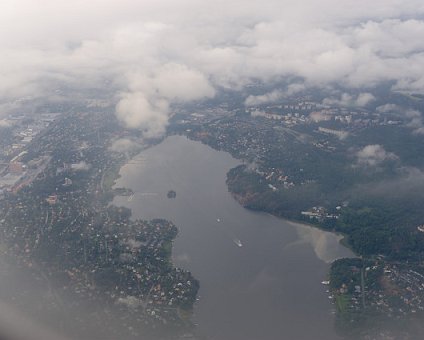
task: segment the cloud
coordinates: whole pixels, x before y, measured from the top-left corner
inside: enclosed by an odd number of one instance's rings
[[[289,97],[299,93],[305,90],[306,88],[305,84],[301,83],[294,83],[290,83],[285,90],[279,89],[274,90],[261,95],[249,95],[244,102],[245,106],[252,106],[266,104],[278,103],[281,99]]]
[[[116,115],[128,128],[136,128],[144,131],[144,136],[148,138],[155,137],[159,137],[165,133],[170,113],[170,105],[173,103],[194,101],[204,98],[210,98],[215,95],[215,91],[203,74],[184,65],[173,63],[169,63],[157,66],[149,72],[145,72],[145,70],[140,70],[126,74],[126,80],[129,91],[121,93],[116,108]]]
[[[184,65],[172,63],[168,63],[158,69],[152,80],[153,88],[157,94],[169,100],[184,101],[191,101],[203,98],[210,98],[215,95],[215,91],[203,74],[198,71],[191,69]]]
[[[398,169],[398,174],[396,178],[386,179],[372,184],[368,183],[365,185],[360,185],[355,189],[354,194],[358,196],[365,195],[369,197],[370,195],[380,197],[390,196],[392,198],[398,198],[407,197],[408,199],[413,201],[415,196],[422,197],[422,193],[424,188],[424,172],[420,169],[413,167],[402,167]]]
[[[284,97],[284,93],[282,91],[278,90],[274,90],[274,91],[261,95],[255,95],[257,96],[252,95],[248,96],[244,104],[247,106],[252,106],[271,103],[274,103],[278,101],[282,98]]]
[[[368,145],[363,148],[356,153],[357,161],[358,165],[369,166],[376,166],[387,160],[395,160],[399,158],[393,153],[387,152],[381,145],[375,144],[373,145]]]
[[[299,83],[292,83],[291,85],[290,83],[287,89],[287,94],[288,96],[292,96],[293,95],[301,92],[305,90],[306,88],[305,84]]]
[[[377,112],[384,113],[400,113],[402,109],[401,107],[395,104],[388,103],[377,107],[376,110]]]
[[[294,79],[282,93],[269,93],[247,99],[245,103],[278,100],[279,95],[289,95],[312,87],[329,88],[339,86],[352,89],[371,88],[389,80],[395,90],[424,92],[424,39],[424,4],[419,0],[376,0],[371,3],[364,0],[347,0],[342,3],[332,0],[313,1],[277,0],[223,1],[182,0],[177,2],[169,0],[101,0],[83,1],[45,0],[41,2],[30,0],[3,0],[0,15],[0,103],[1,107],[22,97],[41,98],[57,98],[55,90],[61,90],[61,101],[98,95],[115,99],[117,117],[126,125],[144,130],[146,134],[154,136],[164,132],[174,104],[212,98],[221,87],[241,90],[246,86],[257,81],[271,86],[285,80]],[[354,97],[335,98],[341,103],[358,106],[365,106],[373,99],[368,92]]]
[[[401,107],[395,104],[389,104],[391,103],[380,106],[375,109],[381,113],[388,113],[393,114],[406,121],[406,126],[412,129],[414,134],[420,134],[418,135],[424,134],[424,125],[423,114],[419,111]]]
[[[323,104],[326,105],[331,105],[331,106],[335,105],[345,107],[363,107],[367,105],[371,102],[375,100],[375,96],[370,93],[361,93],[356,96],[351,95],[347,93],[343,93],[340,97],[341,98],[326,98],[323,100]]]
[[[159,137],[164,134],[167,124],[169,109],[169,103],[165,100],[159,100],[151,102],[142,92],[134,92],[130,93],[121,93],[119,102],[116,107],[116,112],[117,116],[127,127],[140,129],[145,132],[145,137],[150,138]]]
[[[416,110],[406,110],[404,113],[405,117],[410,120],[409,121],[406,127],[412,128],[414,134],[424,134],[424,125],[422,113]]]
[[[368,105],[368,104],[376,99],[371,93],[360,93],[357,97],[355,101],[355,105],[361,107]]]

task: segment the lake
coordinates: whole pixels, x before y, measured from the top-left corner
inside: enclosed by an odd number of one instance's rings
[[[241,163],[229,154],[214,150],[207,146],[180,136],[171,136],[159,144],[143,151],[130,162],[121,168],[116,187],[129,187],[135,191],[134,197],[115,197],[113,204],[132,208],[133,217],[142,219],[165,218],[174,222],[180,230],[174,243],[173,258],[175,265],[190,271],[200,282],[199,300],[194,308],[194,321],[197,325],[198,333],[208,339],[226,340],[317,339],[339,339],[334,330],[334,308],[326,292],[327,287],[320,283],[327,278],[330,262],[337,258],[353,256],[352,252],[339,243],[340,236],[310,227],[294,223],[263,213],[253,212],[243,208],[230,194],[225,183],[227,170]],[[175,190],[176,198],[167,198],[168,190]]]

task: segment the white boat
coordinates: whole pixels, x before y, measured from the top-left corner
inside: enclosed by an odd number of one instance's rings
[[[233,239],[233,241],[238,247],[242,247],[243,246],[240,240],[238,239]]]
[[[222,221],[220,220],[222,219],[218,218],[216,220],[218,223]]]

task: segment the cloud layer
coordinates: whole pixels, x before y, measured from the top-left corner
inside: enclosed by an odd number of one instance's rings
[[[325,87],[340,85],[353,88],[372,87],[384,81],[392,81],[394,89],[424,93],[424,19],[424,4],[418,0],[376,0],[372,2],[361,0],[347,0],[342,3],[334,0],[312,1],[276,0],[222,1],[120,0],[67,1],[59,0],[3,0],[0,15],[1,66],[0,77],[0,104],[24,97],[32,98],[54,96],[56,89],[64,89],[60,96],[66,98],[69,88],[83,94],[89,89],[99,91],[111,91],[116,104],[116,113],[124,124],[144,130],[148,136],[156,136],[163,133],[173,103],[181,103],[213,97],[219,88],[241,89],[248,84],[258,80],[270,84],[286,79],[297,79],[295,85],[289,87],[288,92],[316,86]],[[251,97],[246,103],[261,102],[278,98],[282,93],[272,92],[262,97]],[[365,94],[356,98],[341,98],[358,105],[365,105],[371,98]]]

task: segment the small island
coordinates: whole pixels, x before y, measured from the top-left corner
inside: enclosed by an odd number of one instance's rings
[[[169,190],[167,194],[167,197],[171,199],[172,198],[176,198],[176,191],[173,190]]]
[[[120,187],[118,188],[113,189],[113,193],[118,196],[129,196],[134,195],[134,191],[132,189]]]

